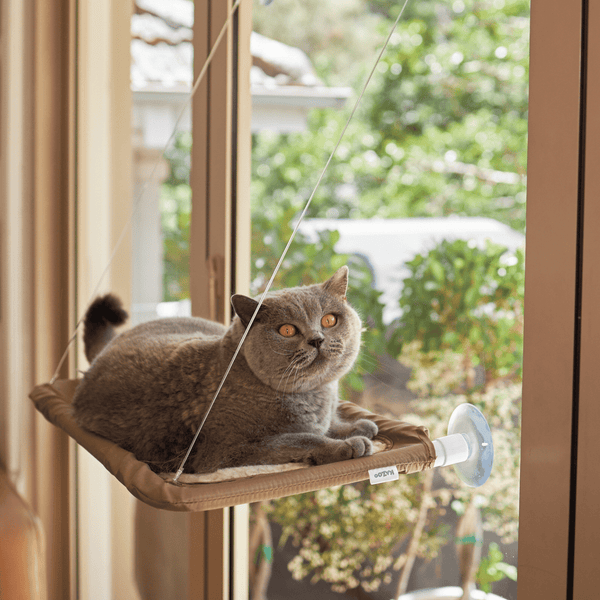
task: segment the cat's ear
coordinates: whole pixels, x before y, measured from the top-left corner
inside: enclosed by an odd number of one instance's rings
[[[258,305],[258,301],[246,296],[240,294],[236,294],[231,297],[231,303],[236,314],[240,319],[245,327],[247,326]],[[255,320],[259,320],[259,317],[265,313],[266,309],[265,305],[263,304]]]
[[[347,266],[343,266],[328,280],[322,284],[324,289],[329,293],[340,297],[345,300],[348,286],[348,280],[349,270]]]

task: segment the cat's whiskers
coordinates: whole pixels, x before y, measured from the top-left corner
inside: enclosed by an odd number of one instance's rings
[[[301,353],[302,364],[300,365],[303,367],[307,367],[313,364],[319,355],[319,351],[314,352],[309,352],[305,350],[302,350]]]
[[[301,366],[302,356],[296,354],[292,360],[290,362],[284,371],[282,378],[286,373],[293,368],[297,366]]]
[[[298,374],[300,369],[297,365],[296,370],[294,380],[292,387],[292,393],[296,392],[299,388],[299,386],[297,389],[296,385],[298,380]]]
[[[297,375],[299,367],[297,364],[289,371],[286,381],[284,390],[285,392],[285,389],[290,389],[290,393],[293,393],[293,384],[291,390],[288,385],[291,377],[293,373]]]
[[[289,378],[288,370],[291,375],[291,371],[298,361],[299,361],[300,357],[295,357],[286,367],[283,373],[280,378],[278,386],[276,392],[277,395],[278,393],[282,383],[284,378],[285,378],[286,374],[288,374],[288,380]],[[284,395],[285,393],[285,385],[284,387]],[[287,381],[286,384],[287,386]]]

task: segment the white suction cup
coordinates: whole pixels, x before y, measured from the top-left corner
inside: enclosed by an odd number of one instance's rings
[[[437,456],[435,466],[447,466],[453,464],[458,477],[468,486],[477,488],[487,481],[492,469],[493,461],[493,443],[490,429],[484,416],[476,407],[467,402],[458,406],[453,412],[450,418],[448,428],[448,436],[433,441]]]

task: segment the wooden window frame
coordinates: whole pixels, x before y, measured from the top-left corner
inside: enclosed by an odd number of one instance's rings
[[[600,512],[598,508],[599,483],[588,476],[595,471],[594,453],[600,449],[594,430],[600,422],[597,399],[598,371],[594,364],[599,355],[600,324],[596,315],[599,295],[598,239],[599,213],[598,149],[600,109],[600,8],[597,3],[579,0],[567,6],[556,0],[533,0],[531,11],[530,92],[524,361],[523,418],[521,462],[521,495],[518,572],[518,600],[594,598],[600,585],[600,571],[594,566],[600,532]]]
[[[193,314],[226,323],[231,319],[230,298],[233,292],[248,293],[250,280],[250,200],[249,193],[250,171],[250,66],[251,1],[243,0],[233,18],[194,99],[192,109],[192,170],[190,181],[192,192],[192,212],[190,250],[190,286]],[[189,598],[242,600],[248,597],[248,505],[194,514],[190,520],[190,539],[204,539],[207,543],[190,547],[190,565]],[[194,74],[196,78],[233,6],[233,0],[204,0],[195,3],[194,36]]]

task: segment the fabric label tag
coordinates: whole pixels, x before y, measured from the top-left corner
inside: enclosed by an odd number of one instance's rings
[[[399,480],[399,476],[397,468],[394,464],[392,466],[374,469],[369,470],[370,484],[376,484],[384,482]]]

